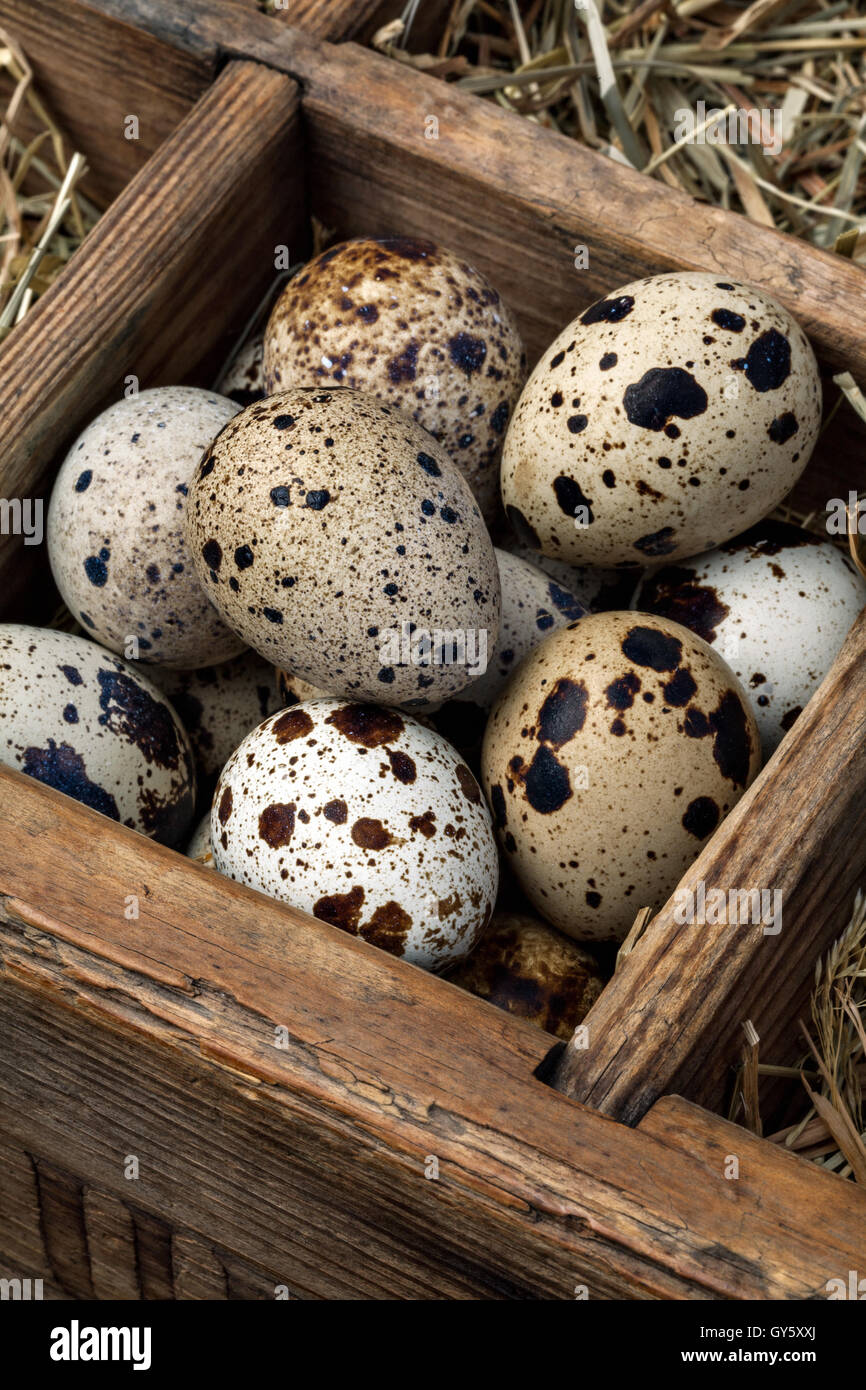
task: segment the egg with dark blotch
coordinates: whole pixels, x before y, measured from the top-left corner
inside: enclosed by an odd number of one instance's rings
[[[188,832],[195,805],[195,776],[192,752],[176,712],[162,694],[132,666],[86,638],[59,631],[8,623],[0,624],[0,762],[62,792],[107,817],[166,844],[176,846]]]
[[[332,692],[326,689],[320,688],[295,676],[290,672],[279,668],[276,672],[278,690],[281,706],[288,707],[307,700],[330,696]]]
[[[322,690],[390,705],[432,705],[464,688],[473,677],[465,661],[449,662],[441,657],[447,634],[464,633],[493,649],[499,628],[500,587],[493,547],[470,489],[442,447],[404,414],[357,391],[296,389],[247,408],[225,427],[200,465],[190,487],[186,537],[202,584],[228,625],[267,660]]]
[[[526,658],[490,715],[482,752],[483,784],[503,850],[529,902],[551,923],[577,940],[622,940],[642,906],[662,907],[689,865],[755,777],[760,765],[759,736],[746,694],[728,666],[713,649],[681,625],[641,613],[612,612],[590,615],[549,637]]]
[[[488,520],[499,510],[499,461],[508,420],[525,379],[525,356],[513,315],[484,276],[464,260],[427,240],[402,236],[356,239],[325,250],[287,284],[274,308],[265,334],[265,378],[270,394],[295,386],[339,385],[363,390],[409,414],[443,445],[469,483]]]
[[[268,393],[265,386],[263,358],[264,349],[263,338],[259,337],[250,340],[240,348],[220,378],[217,389],[220,394],[243,407],[265,398]]]
[[[287,703],[281,698],[275,669],[253,652],[246,652],[231,661],[216,666],[184,671],[156,669],[151,677],[169,699],[179,715],[188,734],[196,762],[200,798],[210,800],[217,777],[226,761],[245,736],[265,718]]]
[[[515,410],[502,455],[502,493],[506,511],[522,543],[575,566],[638,567],[688,557],[732,537],[767,515],[789,492],[807,464],[817,438],[823,404],[818,367],[807,337],[785,308],[754,287],[702,272],[661,274],[628,284],[586,309],[552,343],[535,368]]]
[[[497,850],[489,813],[475,778],[444,739],[393,709],[323,698],[296,705],[270,718],[244,740],[222,772],[214,798],[211,827],[215,866],[221,872],[426,969],[439,970],[463,957],[473,946],[491,917],[498,884]]]
[[[727,661],[744,686],[760,731],[764,758],[768,758],[789,731],[831,667],[853,622],[866,604],[866,585],[847,554],[833,544],[797,526],[768,520],[719,548],[677,566],[666,567],[645,578],[635,597],[635,607],[681,622],[707,641]]]
[[[242,650],[245,643],[223,623],[196,576],[183,535],[188,486],[199,460],[219,431],[239,408],[230,400],[194,387],[159,387],[125,398],[98,415],[73,445],[61,467],[50,500],[47,525],[48,554],[54,579],[67,606],[92,638],[120,655],[158,666],[196,667],[228,659]]]
[[[495,912],[490,925],[469,957],[451,970],[447,976],[450,981],[505,1011],[565,1040],[570,1038],[604,988],[605,978],[595,957],[587,950],[543,921],[529,915]]]

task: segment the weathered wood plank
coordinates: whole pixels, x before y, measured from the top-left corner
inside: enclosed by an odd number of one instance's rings
[[[9,1060],[0,1079],[0,1131],[122,1199],[127,1195],[120,1156],[139,1155],[136,1206],[172,1223],[306,1297],[571,1297],[576,1283],[587,1283],[595,1297],[808,1297],[862,1241],[866,1197],[763,1144],[762,1200],[740,1185],[722,1182],[682,1152],[576,1105],[532,1077],[550,1039],[455,987],[199,867],[17,774],[0,769],[0,1023]],[[805,1206],[821,1216],[805,1230],[780,1229],[780,1210]],[[139,896],[138,920],[123,916],[130,893]],[[439,1159],[439,1181],[424,1177],[429,1154]],[[286,1028],[286,1047],[274,1047],[277,1025]]]
[[[113,205],[56,284],[6,340],[0,352],[0,497],[43,497],[65,447],[99,408],[120,396],[130,375],[143,387],[188,380],[207,386],[274,274],[274,247],[284,242],[300,249],[306,236],[297,92],[291,80],[253,63],[231,63],[174,134]],[[0,581],[3,614],[25,620],[33,610],[47,567],[37,560],[38,547],[24,547],[21,537],[0,537]]]
[[[186,49],[156,37],[88,4],[63,0],[0,0],[0,25],[19,42],[33,68],[39,92],[57,118],[72,147],[85,154],[91,171],[84,188],[103,205],[107,205],[126,185],[176,127],[216,75],[216,48],[212,45],[191,43]],[[138,139],[126,139],[124,121],[130,114],[139,117]],[[25,108],[19,133],[24,140],[34,131]]]
[[[701,880],[708,890],[759,889],[782,894],[782,927],[778,935],[764,934],[761,927],[729,925],[679,925],[675,919],[676,897],[667,902],[587,1016],[589,1048],[566,1048],[553,1084],[564,1092],[628,1123],[636,1123],[655,1100],[673,1090],[714,1109],[722,1105],[742,1043],[741,1023],[750,1018],[761,1036],[761,1055],[779,1063],[794,1062],[803,1049],[797,1021],[806,1015],[816,959],[846,926],[862,875],[862,844],[866,829],[866,761],[861,754],[866,733],[866,612],[858,620],[832,670],[760,776],[713,837],[678,887],[695,893]]]

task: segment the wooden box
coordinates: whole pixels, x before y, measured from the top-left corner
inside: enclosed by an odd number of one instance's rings
[[[866,824],[866,621],[860,619],[821,690],[683,882],[758,883],[785,892],[785,931],[678,926],[665,906],[588,1016],[589,1048],[562,1052],[548,1035],[325,924],[255,894],[19,775],[0,767],[0,1274],[41,1279],[50,1297],[298,1298],[824,1298],[827,1283],[863,1263],[866,1193],[719,1118],[749,1017],[773,1060],[793,1061],[816,958],[845,926],[863,865]],[[45,497],[64,447],[132,372],[142,384],[207,383],[272,276],[275,245],[305,255],[313,216],[342,235],[393,229],[435,237],[479,264],[514,307],[533,358],[580,307],[629,279],[668,268],[708,269],[753,281],[786,303],[807,329],[827,371],[845,367],[866,381],[866,278],[860,269],[739,218],[689,201],[539,127],[350,44],[334,47],[236,1],[0,0],[0,21],[24,42],[56,107],[87,153],[111,208],[64,275],[0,349],[0,496]],[[840,412],[798,490],[806,504],[866,486],[862,434]],[[52,603],[44,555],[0,537],[2,618],[45,621]],[[135,175],[113,121],[133,108],[147,133]],[[575,246],[589,247],[589,270],[575,270]]]

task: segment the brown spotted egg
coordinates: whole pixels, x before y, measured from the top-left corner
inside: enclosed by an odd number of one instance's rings
[[[270,714],[283,707],[286,702],[280,696],[275,669],[253,652],[246,652],[231,661],[217,666],[184,671],[156,669],[151,678],[164,692],[179,715],[189,736],[196,763],[200,796],[209,802],[218,775],[227,759],[246,735]]]
[[[264,346],[262,337],[258,337],[250,340],[239,350],[221,377],[217,388],[220,394],[243,407],[265,398],[268,393],[265,388],[263,360]]]
[[[304,681],[285,670],[279,669],[276,673],[278,690],[281,706],[286,707],[300,703],[304,701],[330,695],[330,691],[315,686],[308,682]]]
[[[494,517],[499,505],[499,460],[507,423],[525,378],[525,356],[512,314],[483,275],[463,260],[431,242],[408,237],[391,236],[353,240],[325,251],[288,283],[274,309],[265,336],[265,374],[269,394],[294,386],[341,385],[366,391],[406,412],[442,443],[468,481],[487,519]]]
[[[238,409],[232,401],[194,387],[158,387],[121,400],[96,417],[72,447],[59,471],[50,502],[47,527],[48,554],[54,579],[67,606],[94,639],[115,652],[150,663],[179,667],[195,667],[230,658],[246,645],[222,621],[196,577],[183,535],[188,485],[197,464],[215,436]]]
[[[502,493],[508,514],[523,543],[573,565],[636,566],[690,556],[739,533],[769,513],[791,489],[813,452],[821,415],[821,388],[815,356],[804,334],[785,309],[758,289],[714,275],[690,272],[664,274],[633,282],[592,305],[560,334],[538,363],[515,410],[502,457]]]
[[[476,780],[444,739],[394,710],[322,698],[298,705],[267,720],[244,740],[223,770],[214,799],[211,831],[216,869],[424,968],[439,970],[465,955],[474,946],[492,914],[498,883],[497,852],[490,817]]]
[[[499,625],[500,588],[493,548],[471,491],[442,447],[400,411],[353,390],[297,388],[247,408],[224,428],[191,481],[186,536],[202,583],[227,624],[266,659],[323,690],[391,705],[430,704],[456,693],[473,678],[466,664],[437,659],[443,633],[470,633],[493,649]]]
[[[450,981],[506,1011],[568,1041],[604,988],[605,978],[595,957],[588,951],[541,920],[525,914],[496,912],[489,927],[470,956],[448,972]]]
[[[635,607],[681,622],[705,640],[726,660],[746,688],[761,735],[764,759],[771,756],[829,670],[851,626],[866,603],[866,585],[848,556],[835,545],[797,526],[767,520],[719,548],[680,565],[666,567],[646,577],[636,596]]]
[[[0,761],[118,822],[166,844],[175,845],[186,835],[194,812],[195,778],[191,749],[175,711],[161,693],[133,667],[90,640],[64,632],[8,623],[0,624]]]
[[[758,731],[744,691],[724,661],[701,639],[676,623],[639,613],[614,612],[590,615],[547,639],[526,658],[490,716],[482,753],[483,782],[504,851],[528,899],[551,923],[578,940],[623,939],[642,906],[662,907],[686,869],[752,781],[760,765]]]

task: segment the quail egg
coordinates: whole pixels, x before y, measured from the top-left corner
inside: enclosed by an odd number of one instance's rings
[[[502,492],[508,514],[522,542],[570,564],[607,567],[638,566],[690,556],[737,534],[769,513],[792,488],[811,455],[821,419],[821,386],[814,354],[802,330],[781,305],[751,286],[702,272],[660,274],[627,285],[589,307],[557,337],[535,368],[515,410],[502,455]]]
[[[468,481],[488,519],[498,510],[499,458],[507,424],[525,377],[525,356],[513,316],[484,276],[461,258],[427,240],[392,236],[357,239],[325,250],[288,283],[272,313],[265,337],[265,376],[269,394],[294,386],[340,385],[364,390],[405,411],[442,443]]]
[[[0,761],[76,799],[88,807],[165,844],[176,845],[188,831],[194,810],[195,778],[192,753],[176,713],[159,691],[134,668],[90,640],[64,632],[8,623],[0,624]]]
[[[213,802],[211,838],[217,870],[427,969],[440,970],[469,952],[486,926],[495,903],[498,877],[497,851],[490,816],[475,778],[444,739],[394,710],[329,698],[302,703],[271,717],[245,739],[222,771]]]
[[[204,451],[239,407],[222,397],[194,387],[160,387],[117,401],[94,420],[73,445],[61,467],[50,500],[47,528],[48,555],[55,581],[66,604],[95,641],[126,657],[176,667],[195,667],[227,659],[243,649],[244,643],[223,623],[197,579],[183,536],[188,483]]]
[[[866,603],[866,585],[847,555],[834,545],[797,526],[768,520],[719,548],[680,565],[666,567],[645,578],[635,597],[635,607],[684,624],[706,641],[727,661],[747,691],[760,732],[765,760],[775,750],[829,670],[851,626]]]
[[[483,783],[503,848],[531,905],[560,930],[579,940],[622,940],[642,906],[662,906],[688,866],[755,777],[760,764],[758,731],[744,691],[722,658],[691,631],[665,619],[638,613],[612,612],[588,616],[548,637],[527,656],[491,713],[482,750]]]
[[[245,736],[265,718],[283,707],[274,668],[253,652],[246,652],[229,662],[216,666],[184,671],[156,669],[151,677],[169,699],[180,717],[189,736],[196,763],[200,796],[210,800],[217,776],[228,758]]]
[[[567,1041],[603,990],[605,980],[597,960],[590,952],[534,916],[497,911],[479,943],[468,957],[449,972],[448,980],[515,1016],[522,1018]]]
[[[459,691],[473,678],[466,661],[450,661],[452,637],[466,651],[471,640],[493,649],[499,626],[500,586],[493,548],[469,488],[441,446],[401,412],[357,391],[297,388],[247,408],[225,427],[200,465],[190,487],[186,537],[202,583],[228,625],[271,663],[324,690],[390,705],[432,704]]]
[[[265,388],[263,358],[264,346],[262,336],[250,340],[240,349],[220,379],[217,389],[221,395],[235,402],[238,406],[243,407],[265,398],[268,393]]]

